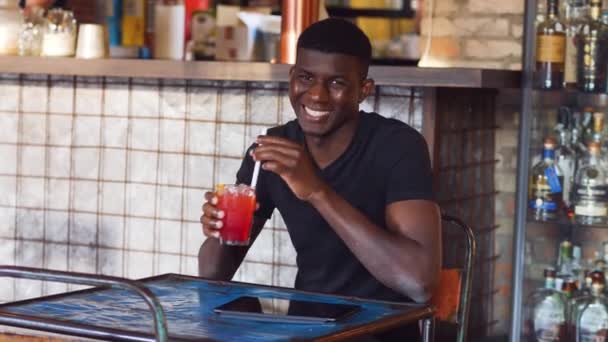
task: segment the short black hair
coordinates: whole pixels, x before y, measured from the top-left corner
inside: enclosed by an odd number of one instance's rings
[[[354,24],[347,20],[336,18],[329,18],[314,23],[304,30],[298,38],[297,49],[303,48],[328,53],[337,53],[356,57],[362,62],[363,70],[366,76],[371,59],[372,50],[370,41],[363,31]]]

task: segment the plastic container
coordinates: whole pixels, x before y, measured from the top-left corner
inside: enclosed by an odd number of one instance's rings
[[[19,6],[18,5],[18,0],[0,0],[0,55],[18,55],[19,37],[21,32],[22,18]]]

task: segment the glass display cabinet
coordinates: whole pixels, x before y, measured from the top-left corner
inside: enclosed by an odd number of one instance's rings
[[[520,117],[515,232],[514,236],[513,293],[510,341],[606,341],[608,334],[608,308],[605,294],[608,254],[608,146],[604,124],[608,110],[608,97],[606,93],[606,67],[608,8],[602,10],[602,0],[527,0],[525,9],[522,98]]]

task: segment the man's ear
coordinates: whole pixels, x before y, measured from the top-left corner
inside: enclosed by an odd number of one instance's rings
[[[289,70],[289,78],[291,78],[294,72],[295,66],[291,66]]]
[[[373,92],[375,84],[374,80],[369,78],[367,78],[362,82],[361,89],[359,96],[359,103],[361,103]]]

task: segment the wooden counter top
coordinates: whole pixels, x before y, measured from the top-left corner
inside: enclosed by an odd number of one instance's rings
[[[189,62],[162,60],[143,60],[111,59],[89,60],[69,58],[19,57],[3,56],[0,60],[0,73],[19,74],[38,74],[80,76],[98,76],[144,78],[216,80],[274,82],[285,82],[290,65],[246,62]],[[432,68],[377,66],[371,66],[370,74],[378,85],[387,85],[431,87],[486,88],[518,88],[520,84],[520,72],[515,71],[453,68]]]

